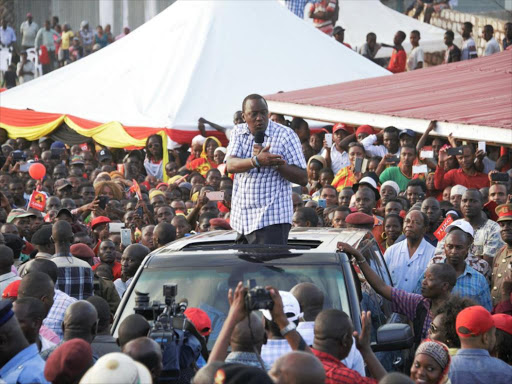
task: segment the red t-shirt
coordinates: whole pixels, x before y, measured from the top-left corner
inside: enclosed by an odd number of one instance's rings
[[[404,50],[397,51],[396,49],[393,49],[392,56],[391,56],[389,64],[387,68],[390,72],[395,73],[405,72],[406,68],[406,64],[407,58],[406,54]]]
[[[122,268],[120,263],[116,261],[114,261],[114,263],[112,267],[112,271],[114,280],[115,280],[122,277],[121,276]],[[101,263],[93,266],[92,265],[92,270],[95,271],[95,270]]]
[[[447,172],[444,171],[444,168],[437,166],[434,176],[434,182],[436,190],[442,191],[449,186],[462,185],[469,189],[472,188],[476,189],[480,189],[485,187],[489,187],[490,183],[488,175],[480,172],[478,172],[474,175],[469,175],[463,172],[462,168],[456,169],[451,170]]]

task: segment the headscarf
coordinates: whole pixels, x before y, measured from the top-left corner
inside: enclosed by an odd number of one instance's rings
[[[215,141],[218,145],[218,147],[220,147],[222,146],[220,141],[215,137],[211,136],[210,136],[208,137],[207,137],[203,144],[203,149],[201,154],[201,158],[207,159],[207,155],[206,148],[207,144],[210,139]]]
[[[433,340],[429,339],[425,339],[416,350],[415,355],[416,356],[419,354],[424,354],[429,356],[435,360],[440,366],[442,370],[441,376],[437,384],[445,383],[448,373],[451,360],[448,347],[444,344],[440,342]]]
[[[393,188],[398,196],[400,193],[400,188],[398,184],[394,181],[390,180],[388,180],[381,185],[380,189],[382,192],[382,190],[385,186],[389,186]]]

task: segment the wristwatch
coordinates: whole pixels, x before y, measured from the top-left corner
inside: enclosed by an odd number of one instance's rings
[[[280,332],[283,337],[290,332],[296,329],[296,327],[295,323],[291,322],[289,322],[289,324],[282,329],[281,328]]]

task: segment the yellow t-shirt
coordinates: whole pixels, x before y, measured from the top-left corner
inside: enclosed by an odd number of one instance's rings
[[[66,32],[62,32],[61,41],[61,49],[67,50],[70,46],[70,42],[74,35],[73,31],[70,30]]]

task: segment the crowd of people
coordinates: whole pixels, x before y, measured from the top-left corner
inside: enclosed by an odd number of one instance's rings
[[[286,244],[290,227],[362,228],[373,233],[390,271],[393,287],[382,281],[359,251],[341,242],[338,250],[347,253],[361,276],[382,298],[391,302],[394,311],[412,323],[417,343],[409,378],[416,382],[444,383],[449,377],[452,383],[509,383],[512,379],[512,197],[511,192],[512,148],[436,136],[436,121],[432,121],[423,134],[395,128],[376,129],[368,125],[356,127],[339,123],[312,130],[305,119],[270,113],[264,97],[249,94],[233,117],[234,127],[224,127],[199,117],[198,133],[190,143],[171,150],[163,147],[160,134],[148,137],[145,149],[129,150],[103,147],[91,140],[71,146],[47,136],[35,141],[9,137],[5,130],[0,130],[1,155],[0,186],[0,333],[3,339],[0,379],[6,382],[99,382],[108,377],[138,377],[141,382],[157,381],[162,368],[160,346],[148,337],[149,323],[141,315],[129,315],[120,325],[117,340],[109,334],[114,313],[146,255],[172,241],[198,233],[235,229],[237,243],[262,244]],[[409,382],[407,377],[388,373],[370,347],[371,314],[362,312],[362,334],[355,334],[351,319],[342,311],[323,308],[325,292],[309,283],[302,283],[287,292],[268,287],[275,308],[262,317],[243,308],[246,290],[241,284],[226,299],[232,306],[209,356],[193,366],[186,382],[195,374],[194,383],[247,383],[251,382],[314,383]],[[211,319],[199,308],[188,308],[185,314],[205,338],[211,331]]]
[[[44,21],[44,26],[40,27],[34,20],[31,13],[27,13],[26,19],[20,26],[18,31],[9,25],[5,17],[1,20],[0,33],[0,48],[11,50],[12,58],[8,70],[3,73],[2,87],[9,89],[19,84],[32,80],[36,75],[36,70],[34,56],[38,57],[37,63],[41,64],[43,75],[63,66],[76,61],[111,44],[130,33],[130,27],[124,27],[121,34],[114,37],[110,23],[104,26],[98,25],[95,31],[89,26],[89,22],[85,20],[81,22],[78,30],[74,31],[69,23],[60,23],[58,16],[53,16],[51,20]],[[33,55],[32,60],[27,55],[32,51]]]

